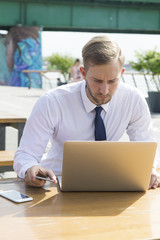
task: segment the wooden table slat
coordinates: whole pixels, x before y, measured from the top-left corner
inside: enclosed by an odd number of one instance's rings
[[[0,166],[12,166],[13,164],[13,162],[15,151],[0,151]]]

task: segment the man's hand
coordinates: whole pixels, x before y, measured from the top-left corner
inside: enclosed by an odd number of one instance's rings
[[[158,187],[160,187],[160,177],[156,171],[154,171],[156,170],[152,171],[150,182],[149,187],[149,189],[154,189]]]
[[[30,168],[29,168],[26,173],[25,179],[25,183],[30,186],[39,187],[43,187],[46,182],[47,181],[43,180],[36,179],[36,176],[39,176],[48,177],[53,180],[53,183],[57,183],[56,178],[56,177],[53,172],[52,170],[43,168],[43,167],[38,166],[34,166]]]

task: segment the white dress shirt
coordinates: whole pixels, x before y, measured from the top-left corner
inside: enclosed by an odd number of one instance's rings
[[[88,140],[93,141],[95,140],[94,133],[95,105],[87,97],[85,88],[86,84],[85,80],[80,82],[64,85],[48,92],[41,96],[35,105],[31,114],[25,126],[19,147],[15,155],[14,164],[14,169],[21,178],[25,178],[25,173],[27,169],[35,165],[39,165],[53,170],[56,175],[61,174],[62,169],[63,147],[65,141],[70,140]],[[126,130],[129,137],[130,141],[155,141],[154,135],[153,133],[150,113],[146,101],[140,92],[136,89],[121,82],[118,87],[114,95],[109,103],[101,105],[103,108],[101,115],[103,119],[106,130],[107,141],[119,141]],[[49,140],[51,143],[51,148],[45,156],[43,155]],[[154,165],[156,169],[157,162],[155,160]]]

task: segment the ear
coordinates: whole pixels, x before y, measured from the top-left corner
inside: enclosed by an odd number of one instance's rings
[[[84,68],[85,67],[80,67],[81,74],[82,74],[84,80],[86,77],[86,72]]]

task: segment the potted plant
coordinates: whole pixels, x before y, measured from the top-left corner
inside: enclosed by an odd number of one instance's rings
[[[160,52],[159,52],[155,49],[153,50],[149,50],[142,52],[137,52],[136,50],[136,56],[137,60],[134,62],[130,62],[135,70],[142,72],[146,74],[150,74],[150,80],[154,83],[156,90],[157,91],[148,91],[148,102],[151,112],[156,113],[160,113],[160,77],[159,79],[160,71]]]

